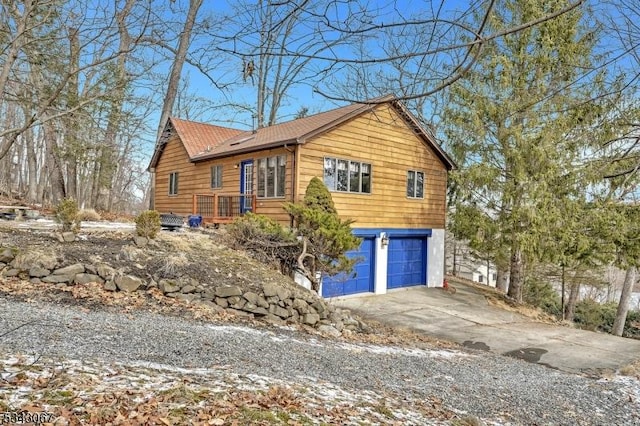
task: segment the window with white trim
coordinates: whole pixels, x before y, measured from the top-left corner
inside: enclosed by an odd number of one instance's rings
[[[211,167],[211,188],[214,189],[218,188],[222,188],[222,165],[216,165]]]
[[[171,172],[169,176],[169,195],[177,195],[178,193],[178,172]]]
[[[409,170],[407,173],[407,197],[412,198],[424,198],[424,172],[419,171],[415,171]]]
[[[333,191],[371,194],[371,164],[362,162],[326,157],[324,159],[324,174],[323,181],[329,190]]]
[[[257,196],[260,198],[268,198],[285,197],[286,165],[286,155],[281,155],[279,156],[270,157],[259,159],[257,161],[258,170],[257,179]]]

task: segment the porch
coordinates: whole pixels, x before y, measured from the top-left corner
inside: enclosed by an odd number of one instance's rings
[[[235,195],[209,194],[193,194],[192,214],[202,216],[202,223],[216,225],[230,223],[237,217],[241,216],[248,212],[256,212],[256,196],[239,194]]]

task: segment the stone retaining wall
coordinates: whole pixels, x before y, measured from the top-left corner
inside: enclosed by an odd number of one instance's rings
[[[316,328],[321,333],[335,337],[353,332],[361,331],[365,325],[351,316],[349,311],[336,308],[314,293],[302,287],[292,289],[273,283],[263,283],[260,290],[247,290],[235,285],[223,285],[213,286],[191,278],[147,280],[131,274],[125,274],[104,263],[79,263],[64,265],[58,258],[37,256],[30,257],[24,253],[18,258],[18,250],[7,248],[0,248],[0,274],[7,278],[15,277],[29,281],[34,284],[43,283],[50,283],[61,286],[84,284],[95,282],[103,285],[105,290],[129,292],[140,291],[156,287],[167,297],[208,305],[218,312],[225,311],[238,315],[254,317],[275,324],[298,323]]]

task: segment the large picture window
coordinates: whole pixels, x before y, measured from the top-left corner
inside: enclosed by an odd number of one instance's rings
[[[324,160],[324,183],[330,191],[334,191],[358,193],[371,193],[371,164],[360,162],[326,157]]]
[[[424,198],[424,173],[420,171],[415,171],[409,170],[407,173],[407,197],[412,198]]]
[[[222,188],[222,165],[216,165],[211,167],[211,188],[214,189],[218,188]]]
[[[169,176],[169,195],[177,195],[178,193],[178,172],[171,172]]]
[[[257,189],[257,196],[261,198],[266,198],[285,197],[286,157],[285,155],[271,157],[265,158],[257,160],[258,164]]]

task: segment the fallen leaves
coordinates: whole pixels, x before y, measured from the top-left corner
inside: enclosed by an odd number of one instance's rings
[[[105,365],[97,362],[70,360],[42,360],[36,364],[27,357],[14,357],[0,361],[0,371],[11,371],[15,381],[0,381],[0,400],[11,401],[10,410],[24,410],[32,413],[49,412],[54,415],[56,425],[195,425],[286,425],[382,423],[386,424],[427,423],[433,419],[451,419],[455,415],[436,400],[407,399],[405,395],[367,391],[346,390],[329,383],[297,383],[289,383],[264,377],[232,374],[220,369],[194,370],[161,367],[155,368],[121,364]]]

